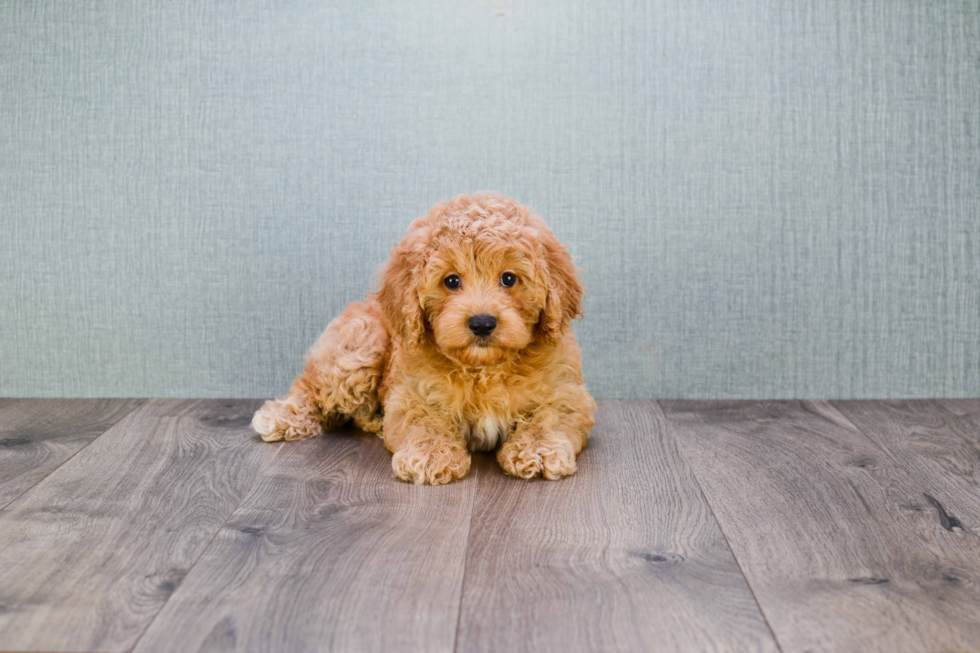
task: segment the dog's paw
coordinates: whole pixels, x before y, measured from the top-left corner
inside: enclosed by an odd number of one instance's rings
[[[392,468],[399,479],[421,485],[425,484],[436,485],[445,484],[464,477],[470,469],[471,456],[462,445],[453,441],[432,439],[428,439],[406,444],[405,447],[395,452],[392,459]]]
[[[320,435],[323,431],[322,425],[307,411],[296,410],[296,406],[287,402],[269,400],[255,414],[251,423],[254,430],[267,442],[285,440],[289,441],[300,440]]]
[[[507,474],[526,479],[531,479],[539,476],[549,480],[556,480],[575,473],[577,469],[574,449],[571,442],[564,436],[554,434],[531,439],[508,440],[501,448],[497,456],[499,464]]]

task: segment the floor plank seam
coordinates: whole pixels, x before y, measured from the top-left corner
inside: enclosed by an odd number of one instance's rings
[[[147,399],[141,399],[132,409],[128,411],[112,424],[64,460],[48,473],[15,497],[2,506],[0,506],[0,513],[2,513],[10,506],[32,490],[74,458],[80,453],[85,450],[111,430],[131,414],[145,405]]]
[[[285,442],[281,442],[278,449],[266,465],[256,473],[255,478],[247,491],[221,524],[215,531],[206,546],[202,548],[201,552],[185,573],[181,582],[187,578],[211,546],[224,527],[235,514],[253,490],[265,471],[273,464],[283,450]],[[179,584],[163,604],[151,620],[147,624],[143,631],[128,650],[133,651],[137,648],[141,640],[164,611],[167,605],[179,589]]]
[[[776,647],[781,653],[784,649],[776,635],[752,585],[741,564],[731,544],[730,540],[709,499],[703,488],[694,468],[691,464],[683,450],[680,440],[674,431],[669,415],[660,401],[654,401],[663,415],[667,426],[667,430],[677,448],[678,454],[688,468],[703,499],[726,544],[729,551],[751,595]]]
[[[904,469],[904,467],[898,459],[888,450],[882,446],[872,438],[842,411],[837,406],[835,401],[827,400],[826,405],[830,406],[839,417],[841,418],[857,432],[858,432],[863,440],[871,444],[872,447],[880,452],[897,466]],[[806,401],[800,401],[801,406],[808,412],[820,416],[819,414],[806,408]]]
[[[474,513],[480,485],[480,471],[478,467],[475,470],[475,487],[473,493],[473,498],[471,504],[470,515],[466,545],[464,548],[464,563],[460,587],[456,627],[454,634],[453,649],[454,653],[458,652],[460,628],[462,617],[462,607],[465,594],[466,578],[469,557],[468,553],[471,544],[474,524]]]

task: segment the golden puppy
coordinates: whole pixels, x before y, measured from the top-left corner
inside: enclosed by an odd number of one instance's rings
[[[538,476],[553,480],[576,472],[576,456],[586,444],[596,405],[582,383],[579,348],[568,324],[581,315],[582,290],[571,258],[543,220],[518,203],[496,194],[475,194],[440,203],[412,223],[400,244],[395,246],[383,272],[379,291],[333,320],[309,352],[306,367],[284,398],[266,402],[253,418],[253,428],[267,441],[304,439],[338,427],[350,420],[362,430],[380,434],[393,455],[392,464],[396,477],[419,484],[440,484],[464,477],[471,465],[469,450],[498,450],[497,459],[506,473],[528,479]]]

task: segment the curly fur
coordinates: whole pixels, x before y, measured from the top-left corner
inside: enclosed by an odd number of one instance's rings
[[[489,192],[443,201],[412,223],[382,271],[380,289],[365,301],[350,305],[343,314],[331,322],[309,352],[305,368],[284,398],[266,402],[253,418],[253,428],[267,441],[305,439],[337,428],[350,420],[362,430],[379,434],[393,455],[392,467],[398,478],[419,484],[441,484],[464,477],[470,468],[470,450],[498,450],[497,460],[506,473],[522,478],[557,479],[576,472],[576,459],[592,428],[595,403],[582,382],[579,350],[569,323],[582,315],[582,288],[572,259],[542,219],[515,201]],[[498,323],[490,337],[476,337],[466,323],[473,315],[492,315]],[[499,282],[504,271],[517,275],[518,283],[510,289]],[[461,279],[460,289],[450,290],[442,282],[453,273]]]

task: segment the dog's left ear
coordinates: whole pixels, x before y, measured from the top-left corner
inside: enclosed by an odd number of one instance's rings
[[[578,278],[578,270],[566,248],[560,244],[552,233],[544,233],[541,238],[545,253],[547,291],[546,304],[539,323],[542,334],[551,344],[559,344],[572,319],[583,317],[582,302],[583,288]]]

